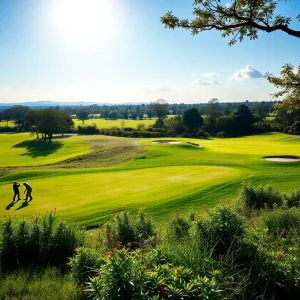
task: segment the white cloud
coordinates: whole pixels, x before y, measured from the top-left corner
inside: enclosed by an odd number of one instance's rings
[[[237,81],[243,81],[249,79],[254,79],[263,78],[264,76],[263,74],[252,66],[248,65],[243,69],[238,70],[229,78],[232,79],[233,79]]]
[[[218,81],[217,81],[216,77],[217,79],[220,75],[216,73],[203,73],[199,75],[195,82],[196,84],[201,85],[221,85],[222,83]]]
[[[158,86],[160,87],[145,88],[144,90],[147,92],[169,92],[172,90],[165,86]]]

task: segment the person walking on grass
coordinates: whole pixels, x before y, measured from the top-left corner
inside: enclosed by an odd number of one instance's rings
[[[20,184],[16,181],[14,181],[13,184],[13,191],[14,193],[13,200],[14,203],[16,196],[18,196],[18,200],[21,200],[20,196],[20,192],[19,190]]]
[[[32,198],[33,199],[31,195],[32,191],[32,187],[27,183],[26,182],[22,184],[26,187],[25,188],[24,194],[26,191],[26,199],[25,199],[27,202],[29,197],[31,202]]]

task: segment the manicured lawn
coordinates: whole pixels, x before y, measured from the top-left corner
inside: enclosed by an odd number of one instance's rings
[[[218,200],[230,201],[234,199],[238,193],[242,180],[251,181],[256,184],[267,184],[271,182],[277,189],[285,191],[297,188],[300,180],[300,162],[286,163],[271,162],[264,160],[262,156],[273,155],[300,155],[300,139],[284,140],[290,136],[282,134],[268,134],[241,138],[227,139],[198,140],[194,139],[175,139],[182,143],[166,145],[152,143],[152,139],[128,139],[118,138],[118,147],[131,141],[142,144],[144,148],[144,154],[137,153],[137,158],[121,164],[104,168],[96,167],[99,159],[101,161],[101,151],[96,158],[93,168],[68,168],[54,169],[50,166],[41,168],[22,170],[16,169],[14,173],[0,177],[0,216],[7,214],[14,214],[18,217],[41,213],[55,208],[67,219],[82,225],[94,226],[105,221],[125,206],[129,209],[136,209],[144,204],[153,217],[159,220],[167,220],[169,214],[177,209],[181,211],[187,211],[191,206],[198,210],[203,209],[203,205],[210,207],[214,206]],[[101,141],[108,144],[116,138],[98,136],[73,136],[56,140],[63,144],[59,149],[45,157],[38,157],[38,161],[28,154],[28,150],[22,148],[22,155],[15,152],[20,149],[11,146],[31,138],[20,133],[14,135],[0,135],[0,139],[7,158],[0,157],[2,166],[12,164],[21,166],[55,162],[62,160],[69,156],[74,156],[92,151],[88,145],[82,142],[92,139]],[[11,185],[13,180],[28,181],[33,185],[33,201],[26,206],[21,201],[8,208],[12,197]],[[201,144],[202,147],[195,147],[186,143],[187,141]],[[122,155],[123,151],[121,147],[118,155],[118,150],[114,150],[114,156]]]
[[[124,127],[127,127],[136,128],[138,124],[145,124],[146,127],[155,123],[155,119],[132,120],[125,120],[121,119],[115,120],[95,119],[89,119],[84,122],[85,126],[86,125],[96,124],[99,129],[103,129],[110,128],[114,126],[121,128],[122,128],[122,121],[124,121]],[[82,121],[77,119],[73,119],[76,128],[79,125],[83,125]]]

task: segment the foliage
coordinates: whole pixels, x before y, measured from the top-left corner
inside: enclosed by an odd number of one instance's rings
[[[94,277],[101,266],[104,262],[103,258],[101,258],[100,254],[94,250],[89,248],[79,247],[81,248],[76,249],[76,254],[70,258],[68,265],[70,266],[71,277],[78,285],[82,285],[86,283],[90,277]]]
[[[171,218],[168,228],[168,235],[172,240],[172,238],[177,239],[186,238],[190,236],[189,231],[191,227],[191,221],[182,215],[178,213],[178,210]]]
[[[284,196],[287,207],[291,208],[294,207],[300,207],[300,190],[298,189],[286,194],[285,192]]]
[[[96,125],[97,124],[93,124],[91,125],[87,125],[83,126],[79,125],[78,128],[78,133],[81,134],[99,134],[100,131],[99,130]]]
[[[239,197],[239,202],[242,207],[253,209],[260,209],[267,208],[280,207],[283,203],[283,195],[273,189],[272,185],[268,185],[265,187],[261,185],[257,187],[253,185],[248,183],[249,184],[243,184]]]
[[[135,254],[129,254],[127,250],[123,249],[115,252],[115,254],[107,258],[106,262],[99,270],[99,276],[92,278],[88,284],[87,292],[88,292],[91,299],[102,299],[113,300],[122,299],[126,300],[137,299],[143,299],[142,286],[144,282],[144,279],[141,262],[135,257]]]
[[[207,218],[199,218],[197,222],[197,233],[202,243],[209,245],[213,250],[217,254],[224,254],[231,248],[235,249],[238,248],[239,244],[243,239],[244,231],[244,223],[242,219],[234,210],[227,206],[218,206],[212,210]]]
[[[57,216],[56,212],[50,212],[43,217],[37,216],[29,220],[17,220],[9,216],[4,220],[3,225],[1,248],[1,267],[3,271],[7,271],[17,268],[25,268],[31,266],[46,266],[50,265],[55,266],[64,267],[68,260],[75,252],[76,247],[82,244],[83,240],[82,231],[74,226],[68,224]]]
[[[275,87],[281,90],[272,95],[275,98],[282,97],[284,96],[283,102],[277,103],[275,106],[277,110],[281,110],[289,112],[300,109],[300,63],[297,69],[292,64],[285,64],[282,68],[280,77],[276,77],[269,73],[266,74],[266,77],[271,84],[275,85]]]
[[[183,124],[188,127],[190,131],[194,131],[200,128],[203,124],[203,119],[200,114],[198,110],[195,108],[189,108],[183,111]]]
[[[287,235],[290,231],[294,231],[298,233],[299,235],[300,231],[300,211],[295,209],[278,209],[264,214],[263,217],[264,222],[268,229],[268,232],[275,235],[277,237],[282,237]]]
[[[106,240],[109,247],[113,247],[117,245],[122,246],[126,246],[130,248],[134,248],[142,245],[145,241],[150,239],[152,242],[156,236],[156,232],[152,221],[145,214],[144,209],[140,209],[136,215],[136,216],[131,215],[124,209],[121,213],[116,215],[113,221],[106,226]]]
[[[282,31],[295,37],[300,37],[299,31],[292,29],[288,27],[292,21],[292,17],[286,17],[282,15],[275,15],[276,8],[279,1],[286,1],[282,0],[277,1],[273,0],[259,0],[255,1],[249,0],[234,0],[230,3],[212,0],[198,0],[194,1],[194,6],[196,6],[193,11],[194,19],[190,21],[186,19],[181,20],[177,17],[173,15],[171,11],[166,14],[161,18],[161,22],[167,27],[172,29],[177,28],[190,29],[193,35],[197,34],[203,31],[217,30],[222,32],[222,37],[233,36],[228,45],[236,44],[237,40],[242,41],[246,37],[253,39],[258,38],[258,31],[264,31],[269,33],[275,31]],[[300,14],[295,18],[300,20]]]
[[[163,126],[163,121],[165,117],[166,117],[168,113],[168,109],[169,105],[166,100],[160,99],[157,100],[149,104],[149,108],[154,114],[158,119],[158,123],[159,123],[161,130]]]

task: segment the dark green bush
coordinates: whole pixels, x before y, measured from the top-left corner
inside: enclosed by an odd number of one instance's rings
[[[216,254],[224,254],[231,248],[236,250],[241,242],[242,242],[245,231],[244,230],[244,223],[241,217],[231,208],[227,206],[218,206],[213,209],[209,216],[205,218],[203,217],[198,219],[197,224],[197,233],[200,239],[200,242],[210,246]]]
[[[107,243],[110,247],[113,246],[126,246],[132,248],[138,247],[142,243],[146,240],[150,239],[153,240],[156,236],[156,232],[153,224],[151,219],[147,218],[143,209],[140,209],[135,216],[130,214],[125,210],[119,214],[116,215],[113,221],[106,226],[107,236]]]
[[[2,241],[0,246],[1,252],[0,261],[1,259],[1,267],[3,271],[11,270],[17,268],[25,268],[31,266],[53,266],[64,267],[69,259],[75,252],[76,247],[83,243],[83,232],[73,225],[69,225],[65,222],[57,217],[56,212],[51,212],[42,217],[37,216],[29,220],[18,220],[8,217],[3,221]]]
[[[81,134],[99,134],[99,130],[96,125],[97,124],[93,124],[91,125],[79,125],[78,128],[78,133]]]
[[[269,208],[278,207],[282,206],[283,202],[283,195],[276,191],[269,185],[265,187],[261,186],[261,185],[257,187],[251,184],[243,184],[239,197],[238,201],[242,206],[246,208],[257,209]]]
[[[284,194],[284,196],[287,207],[291,208],[292,207],[300,207],[300,189],[293,191],[289,193]]]
[[[189,237],[190,233],[189,233],[191,226],[191,221],[187,218],[177,212],[173,215],[168,223],[168,237],[172,239],[175,238],[175,239],[179,239]]]

